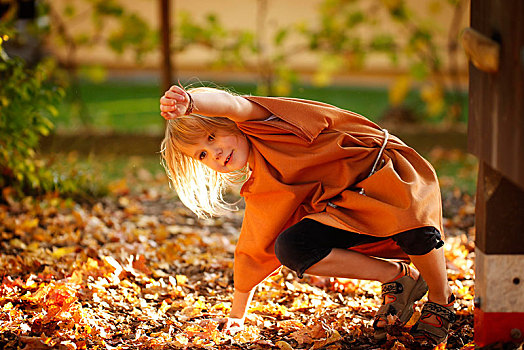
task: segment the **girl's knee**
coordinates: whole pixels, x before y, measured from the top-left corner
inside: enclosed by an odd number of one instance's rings
[[[441,248],[444,244],[441,238],[441,234],[436,228],[428,226],[429,227],[422,227],[403,232],[393,236],[393,240],[397,243],[404,252],[409,255],[424,255],[435,249]]]
[[[277,238],[275,242],[275,254],[277,258],[281,264],[287,267],[292,268],[293,262],[292,258],[293,254],[296,249],[296,245],[294,244],[293,233],[290,233],[290,231],[285,231],[280,234]]]
[[[280,263],[296,273],[298,277],[302,277],[304,272],[311,266],[316,263],[329,254],[332,248],[319,246],[319,242],[307,236],[307,222],[303,222],[289,228],[279,235],[275,242],[275,254]]]

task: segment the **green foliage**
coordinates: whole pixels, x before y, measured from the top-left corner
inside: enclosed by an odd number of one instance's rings
[[[132,49],[135,53],[136,61],[141,62],[144,55],[156,49],[158,42],[158,36],[151,31],[147,22],[135,14],[127,14],[121,17],[120,22],[120,28],[112,33],[108,38],[108,46],[121,55],[128,48]]]
[[[462,116],[460,98],[445,99],[444,91],[455,88],[455,94],[459,96],[457,81],[450,81],[448,86],[441,76],[444,71],[442,63],[443,50],[436,44],[435,37],[439,34],[453,38],[458,27],[459,13],[464,10],[464,0],[434,1],[428,4],[426,12],[420,13],[412,9],[405,0],[324,0],[319,7],[318,20],[307,23],[299,23],[291,28],[275,28],[273,40],[266,42],[261,39],[262,31],[236,33],[224,28],[216,16],[212,16],[213,20],[200,25],[186,13],[182,17],[178,30],[185,48],[194,43],[202,44],[218,53],[216,67],[238,67],[257,72],[259,77],[259,93],[289,94],[291,84],[298,81],[298,74],[291,69],[289,62],[296,53],[310,52],[321,56],[312,80],[315,85],[325,86],[331,83],[333,76],[364,67],[371,56],[385,55],[393,65],[402,65],[406,72],[390,89],[401,89],[390,93],[393,97],[390,101],[392,107],[409,104],[408,93],[415,91],[426,108],[420,112],[426,119],[445,118],[453,123]],[[455,11],[454,20],[449,29],[443,28],[433,21],[433,17],[445,7],[451,11]],[[236,45],[231,45],[232,39],[249,37],[246,41],[237,40]],[[388,18],[386,27],[379,18]],[[258,16],[265,16],[265,11],[258,11]],[[229,45],[222,44],[223,40],[229,40]],[[256,19],[261,23],[265,20]],[[449,55],[457,54],[450,51]]]
[[[429,1],[426,10],[416,12],[406,0],[324,0],[319,7],[317,20],[296,24],[288,27],[270,28],[266,25],[268,0],[256,1],[257,7],[256,30],[241,30],[228,28],[215,13],[205,13],[197,17],[185,12],[178,12],[174,22],[173,53],[180,53],[194,46],[203,47],[217,54],[209,66],[217,69],[240,70],[257,73],[258,94],[285,95],[290,93],[293,85],[299,81],[299,75],[292,67],[291,60],[297,55],[305,53],[320,56],[311,82],[319,86],[329,85],[337,74],[363,68],[372,56],[383,55],[395,65],[401,64],[406,74],[393,84],[390,103],[393,108],[411,103],[407,96],[415,91],[426,108],[422,111],[426,119],[440,119],[447,112],[450,121],[456,121],[461,114],[461,106],[457,99],[444,99],[445,93],[450,87],[440,76],[444,69],[442,62],[442,51],[435,41],[436,34],[443,34],[446,29],[433,22],[433,15],[445,8],[455,11],[454,20],[447,33],[449,38],[453,37],[452,27],[457,29],[456,16],[464,7],[465,0]],[[87,69],[76,67],[76,56],[79,48],[104,44],[117,53],[134,52],[138,64],[148,54],[156,50],[159,43],[158,34],[139,13],[131,12],[122,0],[80,0],[60,8],[50,0],[39,1],[40,14],[51,17],[50,25],[44,32],[67,46],[68,55],[63,63],[70,68],[74,90],[79,91],[76,76],[78,72],[85,73],[85,77],[100,81],[106,76],[98,66]],[[90,117],[80,95],[74,93],[77,113],[82,121],[89,121]],[[87,34],[76,30],[81,22],[95,28],[95,32]]]
[[[91,47],[97,44],[104,44],[120,55],[129,50],[134,53],[137,62],[141,62],[144,56],[156,50],[159,43],[157,31],[151,28],[148,22],[138,14],[130,11],[118,0],[86,0],[69,3],[61,10],[49,0],[40,2],[40,15],[51,17],[51,22],[48,34],[52,34],[52,38],[62,43],[68,47],[70,55],[65,63],[75,68],[76,56],[78,49],[84,47]],[[71,29],[77,27],[80,23],[91,24],[96,32],[88,34]],[[78,11],[77,7],[81,7],[83,11]]]
[[[282,27],[276,30],[267,42],[261,39],[264,28],[259,27],[257,31],[228,29],[222,23],[217,15],[212,13],[204,15],[203,20],[196,19],[187,12],[180,12],[175,22],[177,24],[174,51],[181,52],[193,45],[204,47],[216,53],[216,58],[210,65],[216,69],[240,69],[257,73],[257,93],[267,95],[287,95],[291,90],[291,84],[298,81],[298,75],[290,67],[287,62],[297,50],[292,51],[286,48],[292,34],[291,28]]]
[[[390,102],[393,107],[406,103],[409,90],[416,90],[419,94],[419,99],[426,104],[425,117],[430,119],[448,113],[447,118],[455,122],[461,114],[460,105],[456,100],[448,105],[443,93],[447,88],[441,76],[443,72],[442,59],[443,51],[436,45],[435,38],[438,33],[446,33],[444,28],[433,22],[433,15],[442,10],[443,5],[452,11],[461,12],[464,0],[451,0],[445,3],[435,1],[430,3],[425,13],[416,13],[404,0],[325,0],[320,7],[318,22],[302,27],[301,31],[308,40],[310,49],[321,53],[324,57],[320,64],[314,82],[318,84],[329,84],[331,75],[361,67],[371,55],[386,55],[394,65],[402,63],[408,73],[399,77],[399,81],[392,85],[392,98]],[[344,58],[335,70],[333,64],[327,65],[323,63],[327,60],[333,61],[334,56]],[[388,27],[384,27],[376,18],[389,18]],[[447,34],[450,38],[454,35],[451,28]],[[454,22],[451,27],[456,28],[458,23]],[[460,19],[460,16],[454,16],[454,20]],[[363,31],[369,34],[363,36]],[[392,33],[398,33],[395,37]]]
[[[66,77],[68,81],[69,90],[66,96],[75,112],[69,115],[69,118],[78,120],[83,125],[92,123],[93,119],[85,105],[83,98],[79,93],[79,76],[98,82],[104,80],[106,76],[105,69],[100,66],[89,65],[81,67],[78,66],[78,51],[83,48],[91,48],[97,45],[104,45],[119,55],[129,52],[133,53],[137,63],[142,63],[145,56],[156,50],[159,44],[158,31],[151,28],[148,22],[139,14],[133,12],[126,8],[121,0],[81,0],[67,3],[62,7],[58,4],[50,0],[42,0],[37,3],[38,9],[39,23],[49,23],[39,28],[39,34],[44,40],[66,48],[66,55],[60,58],[60,66],[65,67]],[[94,29],[89,32],[77,29],[83,26]]]
[[[62,194],[77,197],[83,197],[90,196],[95,193],[101,193],[102,189],[94,188],[90,176],[86,174],[80,174],[74,167],[70,167],[68,171],[58,171],[47,161],[40,158],[36,151],[40,138],[49,134],[54,127],[53,118],[58,114],[57,105],[64,96],[64,88],[53,79],[53,73],[56,67],[52,60],[45,60],[30,68],[19,58],[9,58],[2,48],[2,42],[10,37],[6,34],[2,34],[0,45],[0,109],[0,188],[11,187],[18,193],[35,194],[58,191]],[[0,33],[16,34],[5,25],[0,28]]]
[[[48,190],[46,183],[42,183],[41,178],[46,169],[35,157],[35,150],[40,136],[47,135],[53,127],[51,119],[57,112],[55,105],[64,92],[49,83],[49,76],[53,67],[50,61],[40,63],[34,68],[27,68],[20,59],[1,59],[0,64],[0,99],[1,103],[0,116],[0,143],[1,147],[0,154],[0,170],[2,175],[1,182],[2,187],[8,185],[14,185],[21,188],[40,189]]]
[[[274,28],[272,40],[264,40],[266,29],[259,26],[256,31],[243,31],[227,29],[215,14],[206,14],[202,21],[186,12],[179,13],[175,51],[180,52],[192,45],[200,45],[217,53],[213,66],[220,69],[237,67],[258,74],[258,93],[284,95],[290,93],[292,84],[299,80],[299,75],[291,67],[290,61],[294,55],[307,52],[320,56],[316,71],[311,79],[314,84],[320,86],[328,86],[335,75],[364,67],[371,56],[384,55],[395,65],[402,64],[406,72],[391,86],[390,103],[392,107],[411,103],[407,95],[416,92],[420,102],[426,105],[425,109],[419,110],[426,119],[441,117],[446,112],[451,121],[457,121],[462,113],[459,99],[445,99],[444,91],[450,89],[440,77],[443,72],[442,59],[443,52],[435,42],[436,35],[445,33],[445,29],[432,21],[432,17],[444,7],[456,12],[461,11],[464,0],[432,1],[424,13],[416,13],[404,0],[324,0],[319,7],[318,20],[305,23],[298,23],[291,27]],[[257,23],[264,23],[266,1],[258,1]],[[387,18],[387,28],[380,19]]]

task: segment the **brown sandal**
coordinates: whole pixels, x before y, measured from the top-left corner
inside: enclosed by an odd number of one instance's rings
[[[416,281],[411,275],[409,265],[400,261],[401,270],[405,275],[391,282],[382,284],[382,291],[383,303],[377,312],[374,319],[373,326],[375,330],[374,336],[377,341],[385,340],[387,331],[385,327],[376,326],[381,319],[387,323],[387,315],[394,315],[398,317],[397,324],[402,325],[406,324],[411,317],[414,311],[413,307],[414,303],[422,298],[428,290],[427,285],[421,275]],[[385,303],[388,295],[392,301]]]
[[[453,294],[450,298],[450,303],[446,305],[442,305],[429,301],[423,306],[420,317],[416,324],[412,327],[411,332],[415,340],[424,345],[429,345],[434,346],[447,341],[449,331],[451,324],[455,322],[456,316],[453,306],[456,297]],[[437,322],[433,323],[426,321],[429,317],[435,317]]]

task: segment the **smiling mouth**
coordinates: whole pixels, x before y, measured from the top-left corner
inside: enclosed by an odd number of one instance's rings
[[[225,167],[229,162],[232,156],[233,150],[228,156],[225,161],[224,164]]]

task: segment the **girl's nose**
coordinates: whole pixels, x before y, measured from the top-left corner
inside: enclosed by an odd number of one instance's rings
[[[218,148],[220,149],[216,149],[215,152],[215,159],[217,159],[217,160],[221,157],[222,153],[222,149]]]

